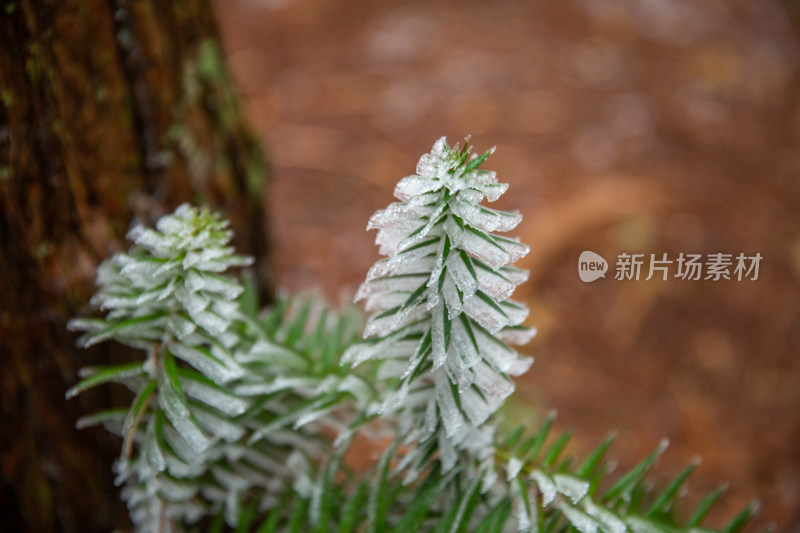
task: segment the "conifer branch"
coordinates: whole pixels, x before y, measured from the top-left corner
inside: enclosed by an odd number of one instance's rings
[[[72,320],[70,328],[84,332],[79,342],[86,347],[110,339],[142,350],[141,360],[124,365],[86,368],[67,398],[106,383],[121,383],[133,391],[132,405],[86,416],[78,426],[102,424],[123,437],[116,476],[138,532],[199,530],[208,518],[211,532],[242,531],[503,532],[507,531],[640,533],[697,531],[722,491],[715,491],[699,504],[688,520],[680,520],[673,510],[694,463],[659,493],[646,480],[664,445],[628,472],[612,477],[605,456],[612,439],[607,439],[584,461],[576,464],[564,453],[570,435],[551,436],[552,417],[528,437],[523,427],[507,434],[499,429],[497,410],[514,390],[512,378],[525,372],[533,361],[510,346],[526,344],[536,331],[524,325],[528,307],[510,298],[516,287],[527,279],[527,272],[512,266],[529,251],[519,240],[501,235],[520,224],[520,213],[490,209],[482,201],[495,201],[508,187],[481,167],[493,150],[477,156],[468,145],[449,147],[442,137],[419,162],[416,174],[400,180],[394,193],[398,200],[369,219],[383,258],[371,268],[357,295],[370,314],[363,329],[361,315],[349,309],[337,314],[315,297],[281,297],[273,307],[260,311],[251,288],[228,270],[252,264],[250,259],[234,254],[226,221],[210,211],[183,205],[151,229],[138,227],[129,234],[135,246],[103,263],[98,270],[98,292],[91,301],[106,314],[101,318]],[[346,458],[357,435],[370,435],[382,458],[364,472],[350,468]],[[737,515],[723,531],[736,533],[754,516],[756,505]]]

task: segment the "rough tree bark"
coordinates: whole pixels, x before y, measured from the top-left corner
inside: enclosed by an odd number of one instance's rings
[[[108,531],[126,520],[112,481],[111,465],[120,443],[100,430],[75,430],[76,418],[113,404],[120,405],[123,392],[99,391],[66,403],[63,392],[77,380],[77,369],[85,364],[118,361],[129,355],[111,346],[80,352],[73,348],[75,336],[66,330],[67,319],[88,311],[86,303],[93,290],[94,267],[101,259],[127,246],[123,239],[133,219],[151,223],[183,201],[216,205],[233,221],[239,251],[255,255],[263,266],[266,247],[262,201],[267,171],[258,143],[245,127],[222,55],[214,17],[208,0],[26,0],[0,3],[0,319],[0,503],[1,531]],[[257,272],[263,294],[268,294],[267,272]]]

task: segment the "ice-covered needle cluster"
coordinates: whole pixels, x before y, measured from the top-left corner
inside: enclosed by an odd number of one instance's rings
[[[175,212],[160,219],[154,229],[143,226],[135,226],[127,236],[137,245],[127,253],[119,253],[99,266],[97,280],[100,289],[92,300],[92,304],[109,313],[104,320],[79,319],[71,321],[70,328],[89,332],[80,342],[86,347],[110,338],[145,349],[171,338],[180,340],[184,344],[195,344],[213,338],[229,348],[236,339],[229,331],[231,319],[238,309],[237,298],[244,289],[236,280],[223,274],[230,267],[252,265],[252,258],[237,255],[229,244],[232,233],[227,227],[228,221],[212,211],[183,204]],[[227,381],[236,375],[235,368],[219,368],[216,374],[223,373],[217,381]]]
[[[431,152],[421,156],[414,175],[401,179],[393,193],[399,201],[373,214],[367,229],[378,229],[377,242],[384,257],[371,268],[357,296],[371,313],[364,334],[366,341],[349,349],[344,360],[356,364],[369,359],[384,360],[381,371],[384,377],[397,379],[398,389],[383,406],[385,412],[399,410],[400,423],[422,442],[437,438],[445,471],[454,465],[456,454],[470,434],[477,435],[477,430],[515,389],[510,377],[524,373],[533,361],[508,346],[524,344],[535,334],[535,330],[521,325],[529,313],[526,306],[510,299],[515,288],[527,279],[528,273],[510,265],[527,254],[530,249],[516,239],[498,235],[516,228],[522,217],[518,212],[498,211],[481,205],[482,200],[495,201],[507,190],[507,184],[497,182],[496,173],[478,168],[493,151],[474,155],[469,145],[449,147],[444,136],[436,141]]]

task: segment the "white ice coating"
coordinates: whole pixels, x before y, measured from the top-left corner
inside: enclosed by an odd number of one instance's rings
[[[438,305],[431,311],[431,349],[433,364],[433,370],[436,370],[444,364],[446,358],[447,350],[445,344],[445,325],[446,319],[444,315],[444,310],[442,305]]]
[[[517,345],[526,345],[537,333],[537,328],[520,327],[522,328],[506,328],[497,333],[496,337],[505,343]]]
[[[524,465],[523,461],[516,457],[512,457],[508,462],[506,466],[506,470],[507,474],[506,480],[510,481],[516,478]]]
[[[455,320],[463,311],[463,296],[459,294],[459,292],[455,284],[449,275],[445,275],[440,292],[442,298],[447,312],[447,319],[451,321]]]
[[[595,504],[589,497],[582,502],[583,507],[589,515],[596,519],[602,526],[604,530],[610,533],[624,533],[628,530],[625,522],[621,520],[618,516],[603,506]]]
[[[479,348],[472,340],[467,330],[468,323],[461,319],[452,321],[451,346],[450,351],[452,357],[456,357],[459,362],[464,366],[468,368],[472,368],[482,360],[482,356],[479,352]]]
[[[547,506],[555,500],[558,492],[554,480],[547,474],[539,470],[535,470],[531,475],[531,477],[536,483],[542,496],[542,505]]]
[[[233,361],[227,364],[215,357],[209,352],[203,348],[197,348],[185,345],[179,342],[170,342],[167,347],[175,356],[182,359],[194,367],[213,381],[219,384],[223,384],[244,375],[244,369]]]
[[[555,505],[564,515],[567,519],[576,529],[582,533],[597,533],[599,529],[600,525],[595,519],[577,508],[569,504],[562,500],[559,500]],[[632,527],[633,532],[637,530],[635,527]]]
[[[117,254],[98,267],[97,283],[101,287],[91,302],[107,313],[105,330],[86,323],[75,322],[72,327],[87,331],[81,342],[87,346],[111,338],[141,348],[154,345],[169,336],[182,340],[201,329],[227,346],[231,341],[228,330],[239,309],[235,301],[244,290],[238,282],[219,273],[231,267],[251,264],[253,259],[236,255],[228,244],[231,237],[226,221],[212,212],[184,204],[171,214],[160,219],[154,229],[136,226],[127,235],[137,245],[127,253]],[[222,382],[229,378],[214,372],[214,366],[195,366],[202,372],[209,369],[211,378]]]
[[[510,323],[509,318],[495,301],[490,298],[482,297],[475,295],[466,299],[464,305],[465,312],[476,322],[486,329],[491,333],[495,333],[504,327],[510,325],[516,325]]]
[[[517,483],[512,483],[510,490],[514,515],[517,519],[517,527],[518,531],[531,531],[532,527],[537,524],[538,518],[535,514],[538,510],[535,494],[531,488],[527,488]]]
[[[180,435],[194,452],[201,452],[207,449],[211,445],[211,441],[204,433],[193,419],[186,403],[179,395],[168,379],[159,375],[159,393],[158,398],[160,406],[173,426]]]
[[[446,262],[446,267],[450,278],[465,297],[471,297],[478,289],[481,276],[477,274],[473,261],[464,253],[451,253]]]
[[[466,423],[460,409],[457,405],[454,397],[448,376],[445,372],[439,371],[434,373],[435,385],[435,396],[436,402],[439,408],[441,419],[444,425],[447,436],[452,437],[458,433]]]
[[[243,437],[245,431],[241,426],[231,422],[226,419],[216,415],[213,412],[197,408],[193,408],[193,415],[205,430],[209,434],[222,439],[228,442],[233,442],[237,441]]]
[[[573,503],[577,503],[579,501],[588,493],[590,486],[589,482],[574,476],[561,474],[555,474],[553,477],[556,487],[559,493],[569,498]]]
[[[459,361],[457,352],[451,348],[447,353],[444,367],[451,382],[457,386],[459,393],[465,393],[474,382],[474,374],[468,366]],[[470,414],[468,408],[464,405],[464,410],[469,417]],[[462,406],[464,403],[462,400]]]
[[[505,212],[493,210],[467,201],[458,197],[450,204],[453,213],[459,216],[466,224],[485,232],[493,232],[497,231],[504,232],[512,230],[521,222],[522,218],[521,214],[517,212]]]
[[[159,472],[165,470],[166,466],[165,458],[157,441],[155,419],[153,418],[148,422],[145,436],[144,451],[144,456],[150,466],[154,471]]]
[[[525,306],[509,300],[515,288],[527,279],[527,272],[510,266],[530,251],[526,245],[497,233],[513,230],[522,220],[520,213],[495,210],[481,205],[482,200],[495,201],[508,187],[497,182],[496,173],[478,169],[479,162],[466,149],[450,148],[442,137],[420,159],[414,175],[403,178],[394,189],[398,201],[372,215],[367,229],[378,229],[376,241],[384,258],[374,264],[356,295],[371,313],[364,334],[370,341],[349,348],[344,356],[345,363],[356,364],[373,358],[386,361],[380,376],[401,379],[400,389],[383,405],[385,410],[400,409],[401,425],[430,439],[438,435],[441,461],[445,470],[453,464],[466,434],[485,423],[515,388],[508,376],[525,372],[532,360],[519,354],[506,343],[523,344],[536,332],[520,325],[529,312]]]
[[[250,406],[249,402],[222,389],[214,387],[202,382],[187,378],[180,381],[186,395],[211,407],[215,408],[221,412],[231,417],[240,415]]]

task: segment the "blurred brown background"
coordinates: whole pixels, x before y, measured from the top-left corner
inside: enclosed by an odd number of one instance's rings
[[[454,143],[470,133],[478,151],[497,145],[499,151],[485,164],[512,188],[497,204],[522,210],[526,218],[516,232],[533,250],[521,263],[533,276],[515,295],[533,308],[529,322],[541,331],[528,350],[538,361],[522,381],[508,416],[522,423],[539,422],[545,409],[557,409],[559,427],[576,429],[572,451],[583,453],[615,427],[620,435],[612,453],[624,467],[645,455],[664,436],[672,441],[655,478],[664,479],[699,454],[704,461],[691,483],[692,494],[729,480],[731,491],[710,521],[715,526],[755,497],[762,501],[760,524],[776,523],[780,531],[800,531],[800,122],[800,28],[797,3],[760,0],[594,0],[477,2],[254,0],[216,0],[227,52],[252,122],[265,141],[275,169],[269,197],[277,282],[288,290],[318,287],[332,299],[351,294],[378,254],[364,228],[371,213],[389,203],[395,181],[413,172],[417,159],[442,134]],[[613,281],[614,258],[620,253],[760,253],[764,257],[758,281]],[[608,278],[587,285],[577,279],[577,256],[585,248],[601,253],[612,263]]]

